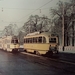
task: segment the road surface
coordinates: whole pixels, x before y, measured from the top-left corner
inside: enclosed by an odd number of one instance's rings
[[[47,58],[34,55],[30,55],[19,53],[12,54],[12,53],[5,52],[1,50],[0,51],[0,75],[75,75],[75,70],[74,72],[75,66],[74,68],[75,65],[71,64],[69,64],[62,62],[61,64],[57,58],[58,61],[51,60]]]

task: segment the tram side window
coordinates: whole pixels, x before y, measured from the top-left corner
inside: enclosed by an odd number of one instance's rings
[[[38,42],[41,43],[42,43],[42,37],[38,37]]]
[[[24,38],[24,43],[32,43],[32,38],[26,38],[25,40]]]
[[[29,42],[32,43],[32,38],[29,38]]]
[[[17,38],[14,43],[18,43],[18,42]]]
[[[46,43],[46,39],[47,38],[43,37],[43,43]]]
[[[29,38],[27,38],[27,43],[29,43]]]
[[[26,38],[26,43],[28,43],[28,38]]]
[[[34,42],[34,37],[33,39],[33,44]]]
[[[12,43],[18,43],[18,40],[16,39],[14,39],[10,42]],[[8,44],[10,41],[8,39]]]
[[[32,39],[30,38],[28,38],[28,43],[32,43]]]
[[[27,39],[28,38],[24,39],[24,43],[27,43]]]
[[[33,39],[33,43],[37,43],[37,38],[35,36]]]
[[[35,43],[37,43],[37,37],[35,37]]]
[[[27,43],[29,43],[29,38],[27,38]]]

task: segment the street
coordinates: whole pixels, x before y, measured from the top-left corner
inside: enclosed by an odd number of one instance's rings
[[[68,64],[68,65],[65,63],[56,62],[51,60],[48,60],[47,58],[40,56],[30,55],[19,53],[15,53],[15,54],[2,51],[1,49],[0,52],[0,75],[75,75],[75,71],[69,70],[71,69],[75,69],[74,67],[75,65]]]

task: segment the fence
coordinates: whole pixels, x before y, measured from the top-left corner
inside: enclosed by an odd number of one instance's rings
[[[61,46],[59,46],[59,52],[65,52],[71,53],[75,53],[75,46],[66,46],[64,47],[64,51],[63,51],[63,47]]]

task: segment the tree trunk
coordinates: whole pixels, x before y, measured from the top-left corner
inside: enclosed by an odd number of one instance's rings
[[[72,46],[74,46],[74,20],[72,23]]]
[[[68,35],[68,31],[66,36],[67,38],[66,45],[68,46],[69,45],[69,41],[67,40],[69,40]]]

